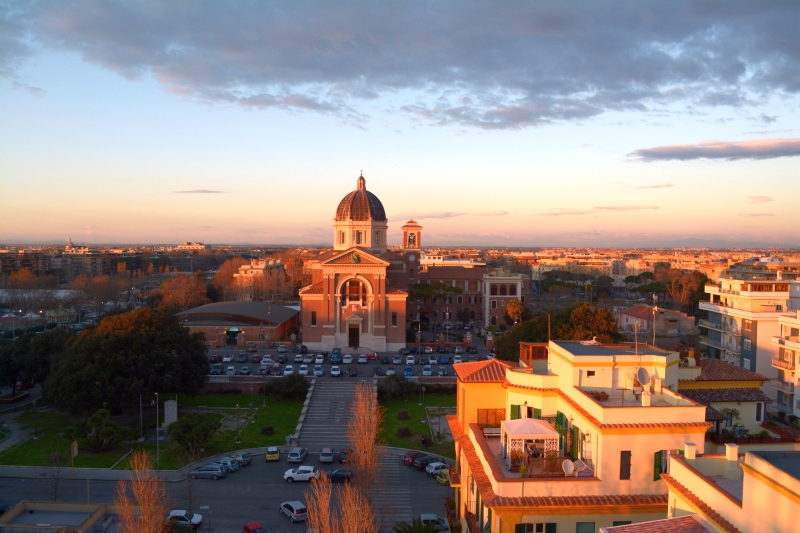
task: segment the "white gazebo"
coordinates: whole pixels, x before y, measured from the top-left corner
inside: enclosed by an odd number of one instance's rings
[[[511,469],[512,456],[522,457],[525,452],[525,441],[544,441],[544,447],[543,452],[559,452],[559,433],[547,422],[538,419],[526,418],[513,420],[506,420],[501,422],[501,438],[503,457],[507,459],[508,468]]]

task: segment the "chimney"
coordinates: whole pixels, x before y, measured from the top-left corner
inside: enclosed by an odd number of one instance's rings
[[[696,457],[697,448],[695,444],[690,442],[685,443],[684,454],[685,458],[690,461],[695,461]]]
[[[651,404],[651,395],[649,391],[647,390],[643,390],[641,397],[641,402],[642,406],[650,406]]]

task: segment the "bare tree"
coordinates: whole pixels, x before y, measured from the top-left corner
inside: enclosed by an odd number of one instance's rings
[[[59,492],[61,481],[67,477],[65,469],[63,465],[63,456],[58,452],[51,452],[46,470],[43,476],[45,480],[47,487],[46,491],[48,496],[51,497],[54,502],[58,500]]]
[[[354,452],[352,461],[355,473],[355,482],[365,497],[370,494],[376,479],[380,465],[379,437],[384,415],[384,410],[377,401],[377,397],[370,384],[366,383],[360,383],[356,386],[351,407],[353,417],[348,421],[348,435]]]
[[[337,496],[339,513],[338,520],[341,533],[378,533],[379,527],[375,511],[367,497],[358,487],[347,483],[337,489]]]
[[[130,461],[131,472],[129,481],[121,480],[117,487],[117,493],[114,500],[120,520],[120,533],[165,533],[168,529],[164,519],[170,504],[166,491],[164,480],[153,475],[150,460],[145,450],[135,450]]]
[[[323,470],[318,480],[312,480],[310,490],[305,491],[306,503],[308,510],[308,520],[309,529],[317,533],[339,533],[340,529],[336,523],[338,521],[336,515],[332,511],[331,501],[332,491],[332,485],[330,480]]]

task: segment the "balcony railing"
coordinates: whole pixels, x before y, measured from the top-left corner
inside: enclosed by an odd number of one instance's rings
[[[780,359],[772,358],[771,365],[776,368],[779,368],[787,370],[795,370],[795,365],[794,358],[788,361]]]
[[[718,349],[727,351],[734,354],[741,355],[741,348],[737,346],[730,345],[722,343],[721,342],[709,339],[706,337],[701,337],[700,342],[709,346],[714,347]]]
[[[741,336],[741,331],[739,327],[734,324],[722,323],[713,323],[708,320],[702,319],[698,322],[700,326],[719,331],[727,332],[737,336]]]
[[[770,380],[770,385],[774,388],[783,392],[787,394],[794,394],[794,385],[791,383],[784,382],[777,380]]]

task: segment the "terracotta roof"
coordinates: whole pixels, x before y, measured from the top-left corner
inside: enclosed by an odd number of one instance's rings
[[[607,533],[708,533],[708,531],[696,518],[697,515],[689,515],[685,516],[626,525],[609,527],[604,529]]]
[[[675,491],[681,494],[692,503],[705,518],[710,521],[719,528],[728,533],[740,533],[742,532],[738,529],[707,504],[701,500],[694,494],[668,474],[661,473],[661,478],[670,487]]]
[[[697,377],[695,381],[725,381],[734,380],[738,381],[747,380],[754,380],[765,381],[769,378],[763,375],[725,362],[714,358],[706,358],[696,362],[701,369],[701,375]]]
[[[349,220],[358,221],[368,221],[372,220],[385,222],[387,219],[384,208],[380,200],[372,193],[366,190],[364,177],[360,176],[357,181],[357,188],[343,198],[337,208],[335,219],[337,221],[345,221]]]
[[[665,511],[668,501],[666,494],[655,494],[633,495],[620,494],[588,496],[542,496],[520,497],[502,497],[495,494],[490,480],[486,473],[469,436],[465,435],[456,415],[448,415],[447,420],[454,438],[461,448],[483,502],[487,507],[537,507],[537,511],[546,508],[556,508],[565,513],[569,513],[571,508],[578,506],[599,506],[614,505],[637,506],[657,506]]]
[[[706,414],[705,421],[712,422],[726,420],[727,417],[712,407],[707,405],[706,410]]]
[[[324,290],[323,286],[324,282],[319,282],[305,287],[300,290],[299,293],[304,294],[323,294]]]
[[[506,369],[514,366],[510,363],[494,359],[486,361],[470,362],[453,365],[454,370],[461,382],[505,383],[505,375]]]
[[[620,311],[620,314],[624,314],[646,320],[652,319],[653,312],[651,307],[647,306],[643,306],[635,306],[631,308],[625,309]]]
[[[681,391],[681,394],[692,400],[704,405],[716,402],[770,402],[770,400],[761,389],[762,388],[730,388],[708,389],[686,389]]]

